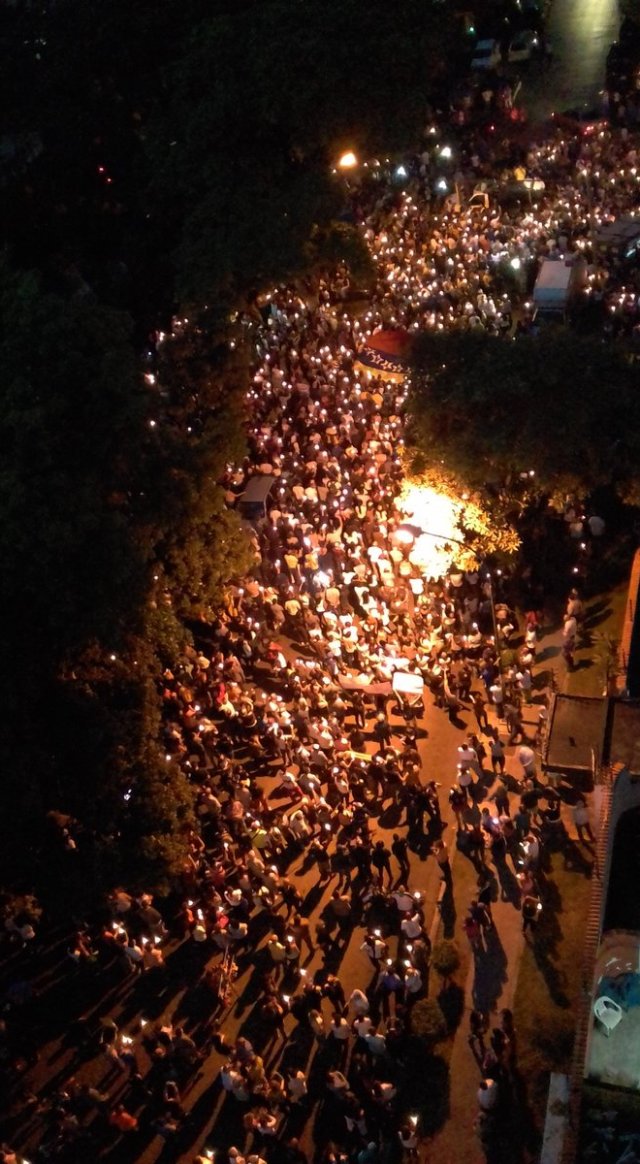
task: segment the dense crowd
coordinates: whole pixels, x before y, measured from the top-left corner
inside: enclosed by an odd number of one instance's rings
[[[496,886],[511,883],[526,935],[533,938],[541,905],[539,876],[541,839],[561,827],[559,800],[540,780],[535,746],[547,713],[538,691],[536,728],[528,733],[522,713],[532,701],[542,615],[536,595],[524,619],[512,610],[508,583],[479,569],[453,570],[444,578],[428,578],[402,533],[401,507],[404,386],[354,370],[362,338],[379,326],[414,328],[488,327],[512,335],[518,287],[505,281],[502,262],[576,251],[587,256],[593,297],[627,293],[618,269],[590,251],[591,213],[603,218],[627,211],[637,191],[636,149],[626,135],[606,133],[527,147],[523,163],[546,187],[514,210],[450,208],[436,192],[441,139],[411,161],[403,190],[391,174],[351,189],[351,205],[376,260],[379,277],[363,313],[347,310],[349,275],[339,269],[307,292],[278,288],[264,305],[262,325],[249,324],[259,359],[249,400],[249,453],[243,466],[229,466],[225,486],[233,504],[256,473],[276,478],[265,514],[251,530],[256,564],[203,635],[165,674],[163,738],[167,763],[182,766],[197,790],[197,819],[177,909],[121,888],[113,893],[105,926],[78,928],[65,956],[82,975],[114,964],[150,998],[166,990],[168,952],[178,938],[189,953],[183,969],[191,1004],[160,1020],[102,1018],[94,1038],[106,1071],[98,1086],[67,1077],[48,1101],[27,1093],[24,1112],[39,1131],[41,1159],[73,1157],[96,1112],[113,1138],[149,1131],[177,1144],[191,1144],[188,1091],[201,1070],[220,1072],[209,1142],[235,1162],[304,1164],[301,1130],[319,1102],[324,1116],[320,1144],[327,1160],[376,1164],[390,1144],[409,1159],[417,1155],[421,1127],[402,1090],[412,1062],[411,1014],[427,994],[431,947],[415,856],[434,857],[446,895],[452,891],[452,852],[459,847],[476,866],[478,888],[461,927],[474,947],[490,931]],[[501,1116],[516,1063],[516,1037],[509,1011],[489,1034],[486,1015],[472,1014],[469,1042],[480,1063],[479,1132],[486,1139]],[[422,742],[433,716],[446,716],[461,731],[444,792],[424,765]],[[494,172],[495,148],[478,138],[455,147],[452,177],[462,190]],[[339,978],[340,964],[352,939],[360,947],[361,981],[348,994]],[[577,591],[568,600],[564,633],[566,662],[570,662],[583,611]],[[28,947],[38,926],[13,920],[14,940]],[[581,841],[591,837],[585,805],[573,811]],[[230,1040],[233,1010],[244,996],[241,1032]],[[297,874],[317,876],[312,892],[302,897]],[[396,821],[391,839],[379,819],[391,807]],[[447,833],[445,798],[457,828]],[[531,327],[526,310],[518,309],[518,326]],[[501,669],[500,654],[508,646],[512,661]],[[592,210],[579,187],[588,180]]]

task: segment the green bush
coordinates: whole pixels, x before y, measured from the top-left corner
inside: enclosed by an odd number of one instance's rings
[[[417,1002],[411,1013],[411,1033],[421,1038],[432,1046],[437,1042],[445,1038],[448,1032],[445,1017],[441,1008],[435,1000],[425,999]]]
[[[438,974],[442,977],[445,982],[449,980],[459,967],[461,962],[460,954],[456,942],[447,939],[443,939],[436,943],[433,949],[431,964]]]

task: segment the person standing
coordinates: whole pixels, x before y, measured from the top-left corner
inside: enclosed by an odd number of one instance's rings
[[[391,746],[391,731],[389,723],[383,711],[377,715],[373,730],[373,736],[378,744],[380,752],[384,752],[384,748]]]
[[[468,738],[457,750],[458,760],[458,767],[462,770],[473,769],[478,779],[482,779],[482,770],[477,753]]]
[[[530,893],[524,896],[521,907],[522,919],[522,930],[525,936],[529,930],[534,935],[537,927],[542,907],[539,898],[532,893]]]
[[[485,732],[488,726],[488,719],[486,709],[486,701],[480,690],[472,693],[471,699],[474,714],[479,730]]]
[[[449,859],[448,848],[444,841],[440,840],[434,844],[432,850],[433,854],[439,866],[442,878],[448,888],[451,888],[453,884],[452,872]]]
[[[381,937],[380,931],[374,930],[369,930],[360,948],[366,953],[372,965],[376,971],[379,971],[382,958],[386,955],[388,948],[387,944]]]
[[[481,1012],[477,1010],[472,1010],[469,1015],[469,1028],[468,1043],[473,1053],[479,1064],[483,1061],[486,1051],[485,1037],[487,1030],[487,1024],[486,1020]]]
[[[391,854],[384,844],[383,840],[378,840],[375,844],[371,856],[371,863],[378,874],[381,886],[383,882],[383,873],[387,873],[389,886],[391,886],[393,879],[390,861]]]
[[[518,747],[517,756],[523,770],[523,776],[535,781],[536,771],[536,758],[534,750],[528,744],[523,744]]]
[[[580,841],[585,843],[585,832],[589,842],[594,842],[595,838],[590,823],[588,806],[584,796],[580,795],[572,809],[572,816],[578,835]]]
[[[397,861],[399,866],[399,879],[400,883],[408,882],[410,877],[410,863],[408,853],[408,844],[407,839],[394,833],[390,851]]]
[[[494,924],[492,913],[492,903],[494,899],[495,879],[490,871],[485,868],[480,872],[477,882],[477,895],[476,899],[478,903],[484,910],[489,920],[489,924],[492,928]]]
[[[500,677],[496,677],[489,687],[489,694],[499,720],[504,719],[504,689]]]
[[[461,788],[458,784],[454,784],[449,793],[449,802],[456,819],[458,832],[462,832],[466,831],[466,823],[464,818],[464,814],[468,806],[468,798],[465,790]]]
[[[490,795],[489,800],[495,803],[497,813],[499,818],[505,815],[510,816],[510,803],[507,783],[503,776],[499,776],[496,788]]]
[[[498,1101],[498,1095],[499,1089],[496,1080],[488,1078],[481,1080],[477,1094],[477,1100],[480,1111],[484,1112],[488,1112],[494,1109]]]
[[[502,774],[505,769],[505,748],[499,736],[496,732],[490,743],[490,753],[492,770],[496,774]]]
[[[507,730],[509,731],[508,746],[514,745],[517,739],[524,741],[526,737],[521,711],[515,702],[510,702],[504,704],[504,713],[506,721]]]

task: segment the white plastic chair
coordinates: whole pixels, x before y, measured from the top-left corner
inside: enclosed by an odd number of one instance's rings
[[[607,996],[601,996],[594,1001],[594,1013],[596,1018],[602,1025],[605,1031],[606,1036],[609,1037],[611,1031],[615,1029],[623,1017],[623,1011],[621,1006],[615,1001]]]

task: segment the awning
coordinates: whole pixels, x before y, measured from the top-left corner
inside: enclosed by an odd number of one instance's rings
[[[405,329],[384,329],[373,332],[360,349],[354,366],[356,370],[391,381],[402,382],[409,369],[412,336]]]

